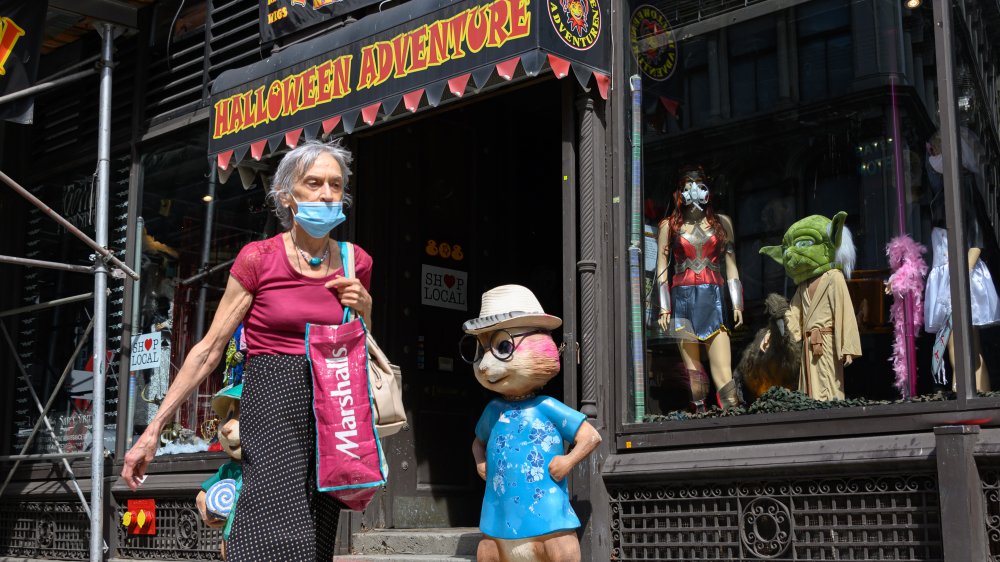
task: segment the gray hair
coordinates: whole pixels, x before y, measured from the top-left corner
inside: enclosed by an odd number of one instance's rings
[[[343,176],[343,186],[344,190],[343,203],[345,207],[350,205],[352,198],[348,190],[348,181],[351,174],[349,166],[353,159],[351,152],[343,146],[339,138],[328,143],[316,140],[308,140],[288,152],[280,161],[273,177],[267,196],[273,203],[275,213],[283,227],[287,230],[291,228],[293,223],[293,215],[290,209],[281,204],[280,197],[283,194],[291,196],[295,182],[303,177],[321,155],[327,154],[336,160]]]

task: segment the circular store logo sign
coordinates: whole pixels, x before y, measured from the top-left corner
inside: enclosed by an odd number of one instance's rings
[[[551,21],[557,33],[566,44],[577,50],[588,50],[596,43],[601,31],[601,10],[598,0],[548,0],[548,9]]]
[[[662,81],[667,80],[672,74],[676,66],[677,58],[677,46],[672,33],[669,22],[659,10],[649,5],[643,5],[636,8],[631,17],[629,28],[631,46],[633,54],[643,72],[653,80]]]

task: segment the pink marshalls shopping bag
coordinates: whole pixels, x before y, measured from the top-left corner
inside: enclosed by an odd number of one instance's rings
[[[316,421],[317,486],[320,491],[329,493],[350,509],[360,511],[366,507],[376,492],[386,481],[388,471],[375,427],[374,410],[369,384],[367,342],[367,330],[362,319],[358,317],[341,325],[326,325],[306,324],[306,349],[311,368],[314,386],[313,404]]]

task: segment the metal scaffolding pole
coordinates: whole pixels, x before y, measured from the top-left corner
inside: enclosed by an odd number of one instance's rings
[[[108,270],[104,260],[95,259],[94,302],[94,371],[93,381],[91,483],[90,540],[90,562],[102,562],[104,558],[103,526],[104,508],[104,467],[105,365],[107,337],[107,300],[105,296],[108,279]],[[98,165],[97,169],[98,187],[96,196],[95,237],[98,247],[106,249],[108,241],[108,220],[110,165],[110,132],[113,42],[114,36],[112,24],[102,23],[98,30],[102,39],[102,49],[98,141]]]

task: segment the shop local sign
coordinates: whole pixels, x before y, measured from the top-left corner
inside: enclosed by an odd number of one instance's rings
[[[158,367],[160,363],[161,347],[161,343],[160,332],[147,333],[134,337],[133,342],[130,359],[130,371],[138,371],[150,369]]]
[[[468,290],[467,273],[460,271],[423,264],[422,271],[421,304],[431,306],[464,311],[468,310],[467,302]]]

